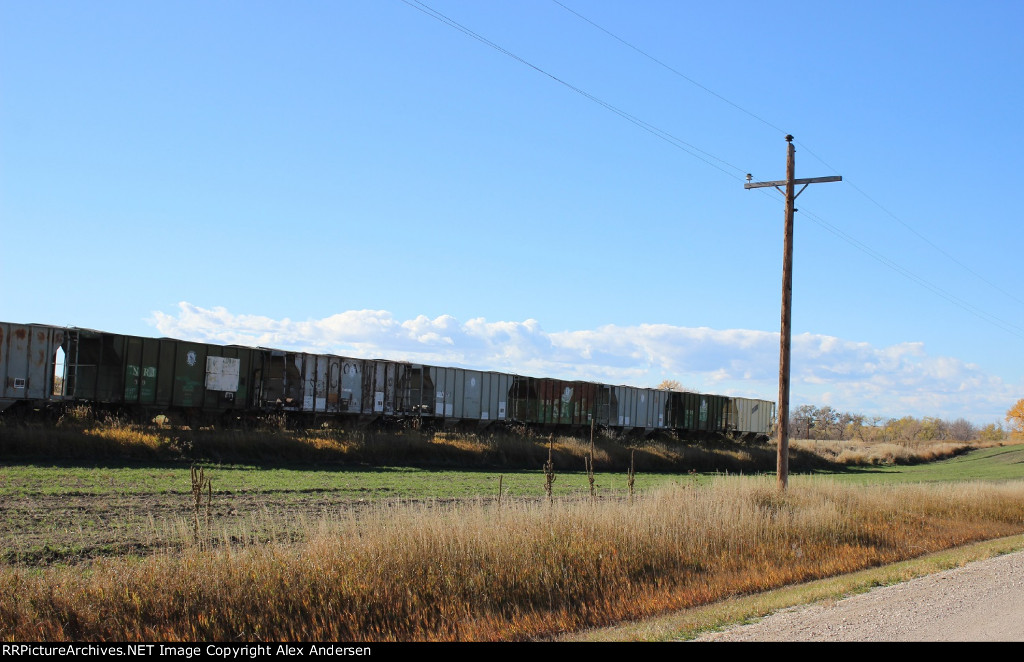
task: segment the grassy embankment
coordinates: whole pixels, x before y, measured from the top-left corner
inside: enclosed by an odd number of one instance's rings
[[[552,452],[557,467],[583,469],[584,457],[592,453],[588,430],[578,436],[543,434],[522,428],[492,432],[431,432],[415,430],[378,431],[374,430],[192,430],[119,423],[101,423],[76,419],[55,427],[4,427],[0,436],[0,456],[13,459],[98,462],[125,461],[131,462],[240,464],[276,466],[289,465],[443,467],[476,468],[539,469]],[[751,473],[761,467],[774,466],[774,448],[763,444],[741,444],[720,437],[689,443],[664,435],[650,440],[598,430],[594,436],[594,460],[599,467],[623,472],[633,461],[638,471],[684,472],[692,470]],[[814,454],[795,451],[793,461],[810,469],[839,466]]]
[[[522,427],[491,432],[430,432],[414,430],[379,431],[322,429],[196,430],[137,425],[116,420],[102,422],[96,421],[82,408],[67,415],[55,426],[0,426],[0,457],[15,460],[83,461],[91,463],[116,461],[169,463],[262,464],[350,465],[528,469],[540,468],[551,452],[559,468],[579,468],[590,453],[596,465],[612,471],[624,471],[633,464],[638,471],[755,473],[774,470],[776,458],[775,443],[739,443],[717,435],[692,441],[661,433],[647,439],[598,429],[591,438],[585,429],[577,436],[540,433]],[[868,444],[858,441],[791,440],[789,465],[793,471],[836,470],[844,467],[921,463],[952,457],[981,446],[980,442],[950,442],[944,441]]]

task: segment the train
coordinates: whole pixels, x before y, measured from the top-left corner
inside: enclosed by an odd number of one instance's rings
[[[501,372],[245,346],[210,344],[177,339],[133,336],[76,327],[0,322],[0,416],[14,418],[55,413],[82,404],[139,418],[192,426],[228,426],[258,422],[274,414],[295,425],[326,426],[398,425],[439,429],[523,425],[544,429],[576,430],[596,426],[626,433],[649,434],[662,430],[693,439],[722,434],[745,440],[768,439],[775,423],[774,401],[529,376]]]

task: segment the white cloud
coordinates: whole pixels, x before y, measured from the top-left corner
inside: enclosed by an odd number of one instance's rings
[[[548,333],[537,320],[488,322],[481,317],[462,322],[449,315],[397,321],[390,312],[381,310],[345,311],[323,319],[302,321],[233,314],[221,307],[204,309],[182,301],[176,314],[154,313],[151,322],[163,335],[196,341],[270,347],[371,358],[381,358],[619,384],[653,386],[667,377],[701,391],[775,400],[777,395],[778,333],[757,330],[694,328],[659,325],[614,326]],[[880,416],[937,416],[949,419],[963,417],[981,423],[1000,420],[1021,389],[954,357],[930,357],[920,342],[908,342],[882,348],[829,336],[805,333],[793,337],[792,378],[792,403],[826,404],[842,410]]]

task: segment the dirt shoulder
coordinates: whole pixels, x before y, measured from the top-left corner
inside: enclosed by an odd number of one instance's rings
[[[737,596],[723,601],[654,618],[563,636],[562,640],[581,641],[945,641],[1024,641],[1024,536],[1020,535],[972,544],[889,565],[787,587],[760,594]]]
[[[733,627],[721,632],[706,634],[695,641],[1024,641],[1024,552],[1017,552],[922,577],[896,585],[876,588],[860,595],[782,610],[752,624]]]

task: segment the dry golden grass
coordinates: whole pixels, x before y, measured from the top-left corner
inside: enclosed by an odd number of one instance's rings
[[[164,436],[156,432],[144,429],[138,426],[120,425],[105,425],[101,426],[92,426],[83,430],[83,434],[88,437],[92,437],[122,448],[127,452],[142,450],[156,453],[167,444]]]
[[[101,560],[86,568],[0,569],[0,640],[498,640],[543,638],[563,632],[640,617],[912,557],[967,542],[1024,532],[1024,483],[856,487],[796,476],[788,493],[778,494],[771,479],[720,478],[710,488],[678,487],[640,495],[631,506],[627,501],[515,502],[498,508],[491,504],[382,504],[327,516],[309,524],[310,534],[303,543],[237,546],[226,536],[217,550],[195,548],[138,559]]]
[[[790,441],[791,448],[818,456],[827,461],[843,465],[857,465],[861,466],[874,465],[915,464],[951,458],[972,449],[982,448],[1001,444],[980,442],[931,441],[891,442],[867,442],[860,440],[821,440],[799,439]]]

